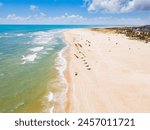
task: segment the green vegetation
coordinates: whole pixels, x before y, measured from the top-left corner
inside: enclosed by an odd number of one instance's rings
[[[108,28],[116,31],[114,32],[121,34],[125,34],[126,36],[132,38],[130,39],[144,40],[146,44],[147,43],[150,42],[150,25],[145,25],[147,26],[133,27],[124,27],[110,28]]]

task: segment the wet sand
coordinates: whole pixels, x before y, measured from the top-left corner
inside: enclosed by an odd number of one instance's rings
[[[68,64],[65,76],[68,82],[68,87],[66,107],[66,112],[150,112],[150,49],[150,44],[146,44],[143,41],[131,40],[124,35],[120,34],[116,34],[111,32],[97,31],[93,31],[89,29],[75,29],[64,32],[65,39],[69,45],[69,49],[67,53],[67,58]]]

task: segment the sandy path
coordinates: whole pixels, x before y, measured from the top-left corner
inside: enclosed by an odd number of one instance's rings
[[[67,77],[69,84],[68,98],[66,111],[69,112],[150,112],[150,44],[146,44],[143,42],[134,40],[130,40],[123,35],[110,33],[95,32],[90,30],[80,29],[74,29],[76,30],[71,30],[64,33],[66,41],[70,44],[68,55],[69,62],[67,70]]]

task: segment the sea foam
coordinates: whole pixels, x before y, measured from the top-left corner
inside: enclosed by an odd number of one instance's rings
[[[53,113],[54,107],[53,105],[50,109],[49,107],[49,113]]]
[[[29,43],[32,44],[37,44],[42,45],[51,44],[55,44],[58,42],[54,42],[57,35],[58,38],[60,35],[58,35],[64,31],[52,30],[54,31],[50,30],[52,31],[42,31],[31,33],[30,36],[31,37],[33,38],[31,42]]]
[[[33,62],[37,57],[37,53],[33,54],[32,54],[25,56],[23,55],[22,57],[23,63],[21,64],[25,64],[27,62]]]
[[[42,46],[40,47],[31,48],[30,51],[34,52],[38,52],[44,49],[44,47]]]
[[[60,77],[62,82],[66,84],[66,81],[64,77],[64,72],[67,66],[67,62],[65,58],[63,56],[64,51],[65,52],[68,47],[68,45],[58,53],[58,58],[56,60],[56,67],[57,65],[56,69],[59,71],[59,75]]]
[[[18,33],[20,34],[15,35],[19,37],[20,36],[24,36],[24,34],[22,33]]]
[[[32,34],[30,35],[33,37],[34,37],[32,41],[30,42],[33,44],[37,44],[41,45],[48,44],[52,41],[54,35],[50,32],[45,32],[39,31],[41,32],[35,32]]]
[[[46,50],[50,51],[51,50],[55,50],[52,48],[47,48]]]
[[[53,100],[54,94],[51,92],[49,92],[48,97],[48,101],[51,102]]]

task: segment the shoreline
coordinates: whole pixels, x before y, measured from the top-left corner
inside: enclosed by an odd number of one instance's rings
[[[66,46],[63,50],[62,56],[65,60],[66,62],[66,66],[63,72],[63,75],[65,79],[66,83],[65,82],[66,86],[66,93],[65,91],[66,97],[64,111],[65,113],[69,113],[71,109],[71,90],[72,92],[71,87],[67,86],[69,85],[70,82],[71,84],[71,78],[69,72],[70,59],[69,61],[70,57],[69,55],[68,55],[70,51],[70,46],[68,42],[66,40],[64,34],[66,31],[63,32],[63,36],[64,40],[63,38],[65,45],[66,43]]]
[[[150,49],[149,45],[144,44],[144,41],[130,40],[125,36],[121,34],[115,34],[110,32],[106,33],[103,32],[93,31],[90,29],[73,29],[64,32],[64,36],[65,40],[69,46],[66,52],[67,54],[66,61],[67,59],[67,67],[64,73],[65,77],[67,81],[68,85],[66,96],[66,105],[65,112],[149,112],[149,108],[150,102],[146,99],[150,97],[150,95],[145,92],[150,90],[148,86],[150,84],[149,80],[150,78],[149,76],[145,78],[147,72],[149,72],[148,65],[143,64],[148,62],[147,56],[149,53]],[[84,58],[88,62],[87,64],[83,63]],[[141,59],[137,57],[145,56],[145,59]],[[138,65],[138,67],[133,68],[134,65]],[[84,52],[83,56],[79,55]],[[136,60],[132,63],[133,58]],[[123,59],[127,60],[127,64]],[[144,85],[144,89],[140,88]],[[142,64],[139,62],[145,62]],[[91,66],[86,68],[85,66]],[[89,45],[84,45],[89,43]]]
[[[56,69],[58,72],[58,80],[60,83],[60,85],[61,89],[60,87],[61,92],[60,95],[61,95],[58,100],[58,103],[60,107],[59,109],[57,105],[57,107],[56,111],[58,112],[62,112],[65,111],[65,107],[62,105],[65,104],[66,100],[66,97],[65,97],[68,90],[68,85],[67,80],[65,76],[65,72],[67,67],[68,62],[67,64],[66,53],[67,49],[68,51],[69,45],[65,43],[64,38],[62,42],[65,44],[65,47],[57,53],[58,57],[57,56],[55,63],[56,61],[57,66],[56,64]],[[54,110],[55,108],[55,106],[57,103],[54,105]]]
[[[70,112],[71,108],[71,91],[72,91],[70,86],[69,88],[69,83],[71,83],[71,78],[69,72],[69,67],[70,63],[69,60],[69,56],[66,57],[67,62],[67,66],[64,72],[64,77],[65,77],[67,82],[66,95],[66,99],[65,112],[68,113]],[[70,51],[68,46],[68,50],[67,48],[66,53]]]

